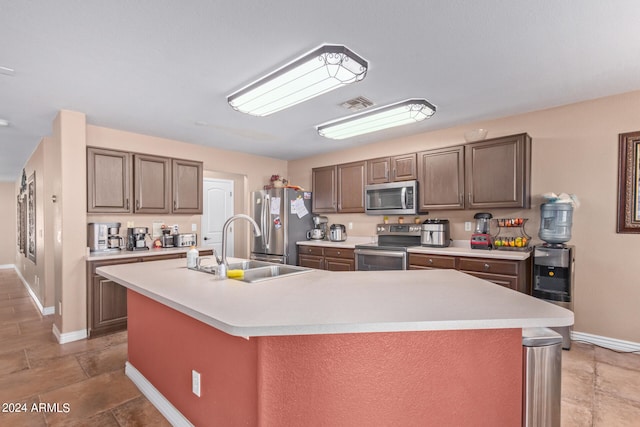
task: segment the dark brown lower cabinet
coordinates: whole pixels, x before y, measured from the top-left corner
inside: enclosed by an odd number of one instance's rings
[[[88,334],[90,338],[99,336],[127,329],[127,293],[126,288],[111,280],[97,274],[96,269],[104,266],[124,264],[182,258],[186,257],[186,253],[175,253],[142,257],[138,256],[127,258],[93,261],[87,262],[87,310]],[[201,256],[212,255],[212,251],[200,251]]]
[[[409,253],[409,269],[433,269],[444,268],[455,269],[474,276],[520,292],[530,294],[531,258],[523,260],[509,260],[489,258],[463,257],[448,256],[424,254],[420,253]]]
[[[303,267],[327,270],[332,271],[355,271],[355,258],[354,249],[348,248],[336,248],[302,245],[298,245],[298,265]]]

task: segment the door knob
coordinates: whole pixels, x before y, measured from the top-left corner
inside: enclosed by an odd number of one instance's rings
[[[209,240],[209,238],[208,237],[204,237],[204,240]]]

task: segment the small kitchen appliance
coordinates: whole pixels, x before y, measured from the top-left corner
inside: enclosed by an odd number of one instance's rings
[[[163,229],[162,232],[161,240],[161,244],[163,248],[167,248],[174,247],[174,235],[172,234],[170,229]]]
[[[365,213],[371,215],[415,215],[418,211],[418,182],[414,180],[379,184],[371,184],[365,186]]]
[[[124,245],[124,239],[119,235],[121,223],[89,223],[87,236],[90,252],[100,252],[119,251]]]
[[[315,227],[307,232],[307,239],[309,240],[313,239],[314,240],[322,240],[326,239],[327,235],[327,229],[328,219],[326,216],[314,215],[312,219]]]
[[[448,247],[451,241],[450,236],[450,227],[449,220],[445,219],[427,219],[422,223],[421,230],[421,245],[427,247]]]
[[[174,235],[174,247],[184,247],[197,246],[197,233],[182,233]]]
[[[403,270],[408,269],[408,247],[416,246],[420,246],[421,238],[421,225],[409,224],[377,224],[376,229],[378,239],[377,243],[360,244],[355,246],[355,270],[360,271]]]
[[[330,240],[336,242],[341,242],[346,240],[347,236],[346,231],[346,227],[342,224],[332,224],[330,228]]]
[[[146,242],[146,239],[148,235],[148,227],[131,227],[127,229],[127,250],[133,251],[140,250],[147,250],[149,249]]]
[[[492,248],[491,242],[490,227],[490,222],[492,217],[492,213],[476,213],[473,218],[476,219],[476,224],[474,233],[472,234],[470,244],[472,249],[483,249],[487,250]]]

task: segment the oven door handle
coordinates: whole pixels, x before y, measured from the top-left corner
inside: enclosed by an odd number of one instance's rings
[[[404,258],[407,252],[391,251],[380,250],[360,249],[355,249],[355,255],[364,255],[383,256],[399,258]]]

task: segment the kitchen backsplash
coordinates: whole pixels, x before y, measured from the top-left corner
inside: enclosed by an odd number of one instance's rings
[[[413,223],[416,216],[420,218],[420,223],[427,219],[448,219],[450,223],[450,232],[452,240],[469,240],[475,226],[474,214],[481,211],[467,210],[457,211],[433,211],[427,215],[423,214],[412,216],[404,215],[404,224]],[[347,236],[376,236],[376,225],[383,222],[383,216],[374,216],[362,214],[322,214],[328,217],[329,224],[345,224]],[[497,218],[529,218],[525,229],[528,235],[532,237],[534,242],[539,242],[538,231],[540,220],[539,206],[534,198],[532,202],[532,208],[524,210],[501,209],[485,210]],[[398,216],[389,216],[389,223],[398,223]],[[495,220],[491,223],[491,234],[496,234]],[[471,231],[465,231],[465,222],[471,222]],[[348,228],[351,223],[352,229]]]
[[[135,227],[149,227],[149,233],[153,233],[153,223],[157,222],[161,222],[170,227],[177,225],[180,233],[190,233],[195,231],[198,235],[198,241],[200,241],[201,215],[163,215],[123,214],[119,215],[115,214],[87,214],[87,223],[102,222],[117,222],[121,223],[120,235],[125,237],[128,223]],[[194,223],[197,230],[191,230]]]

